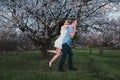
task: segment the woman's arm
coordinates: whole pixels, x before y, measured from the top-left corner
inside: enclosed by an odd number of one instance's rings
[[[73,33],[70,33],[70,37],[73,38],[74,38],[75,34],[75,32],[71,32]]]
[[[74,25],[74,29],[73,32],[70,33],[70,37],[73,38],[75,35],[76,31],[76,27]]]

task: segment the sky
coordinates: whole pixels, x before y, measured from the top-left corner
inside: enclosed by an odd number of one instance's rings
[[[109,18],[112,19],[110,18],[118,19],[116,18],[120,17],[120,11],[112,11],[114,12],[110,12],[108,15]]]
[[[111,19],[113,18],[116,19],[119,17],[120,17],[120,3],[115,4],[117,3],[110,3],[110,4],[106,6],[109,10],[108,10],[107,14],[108,16],[107,17]]]

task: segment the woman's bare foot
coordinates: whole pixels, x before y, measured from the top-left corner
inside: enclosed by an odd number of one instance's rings
[[[52,70],[51,66],[51,62],[48,63],[49,68],[50,72]]]

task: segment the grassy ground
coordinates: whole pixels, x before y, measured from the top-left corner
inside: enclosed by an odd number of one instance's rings
[[[0,80],[120,80],[120,50],[105,50],[103,55],[99,55],[98,50],[93,50],[93,53],[91,54],[89,54],[88,50],[73,50],[74,52],[74,66],[78,68],[78,70],[76,71],[69,71],[67,67],[67,59],[65,63],[65,68],[66,72],[62,73],[63,72],[58,72],[57,69],[59,61],[59,58],[53,65],[53,71],[49,71],[47,63],[48,63],[49,59],[47,60],[43,60],[39,57],[41,56],[39,52],[39,51],[20,52],[16,52],[0,53]],[[52,58],[53,55],[54,54],[50,54]]]

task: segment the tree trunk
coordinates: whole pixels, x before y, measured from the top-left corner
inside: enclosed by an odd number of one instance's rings
[[[40,48],[41,52],[41,55],[43,59],[46,59],[50,57],[47,51],[49,48],[48,44],[49,46],[50,44],[46,42],[46,44],[42,45],[41,50]]]
[[[41,51],[42,59],[46,59],[50,57],[49,56],[46,49],[42,49]]]

